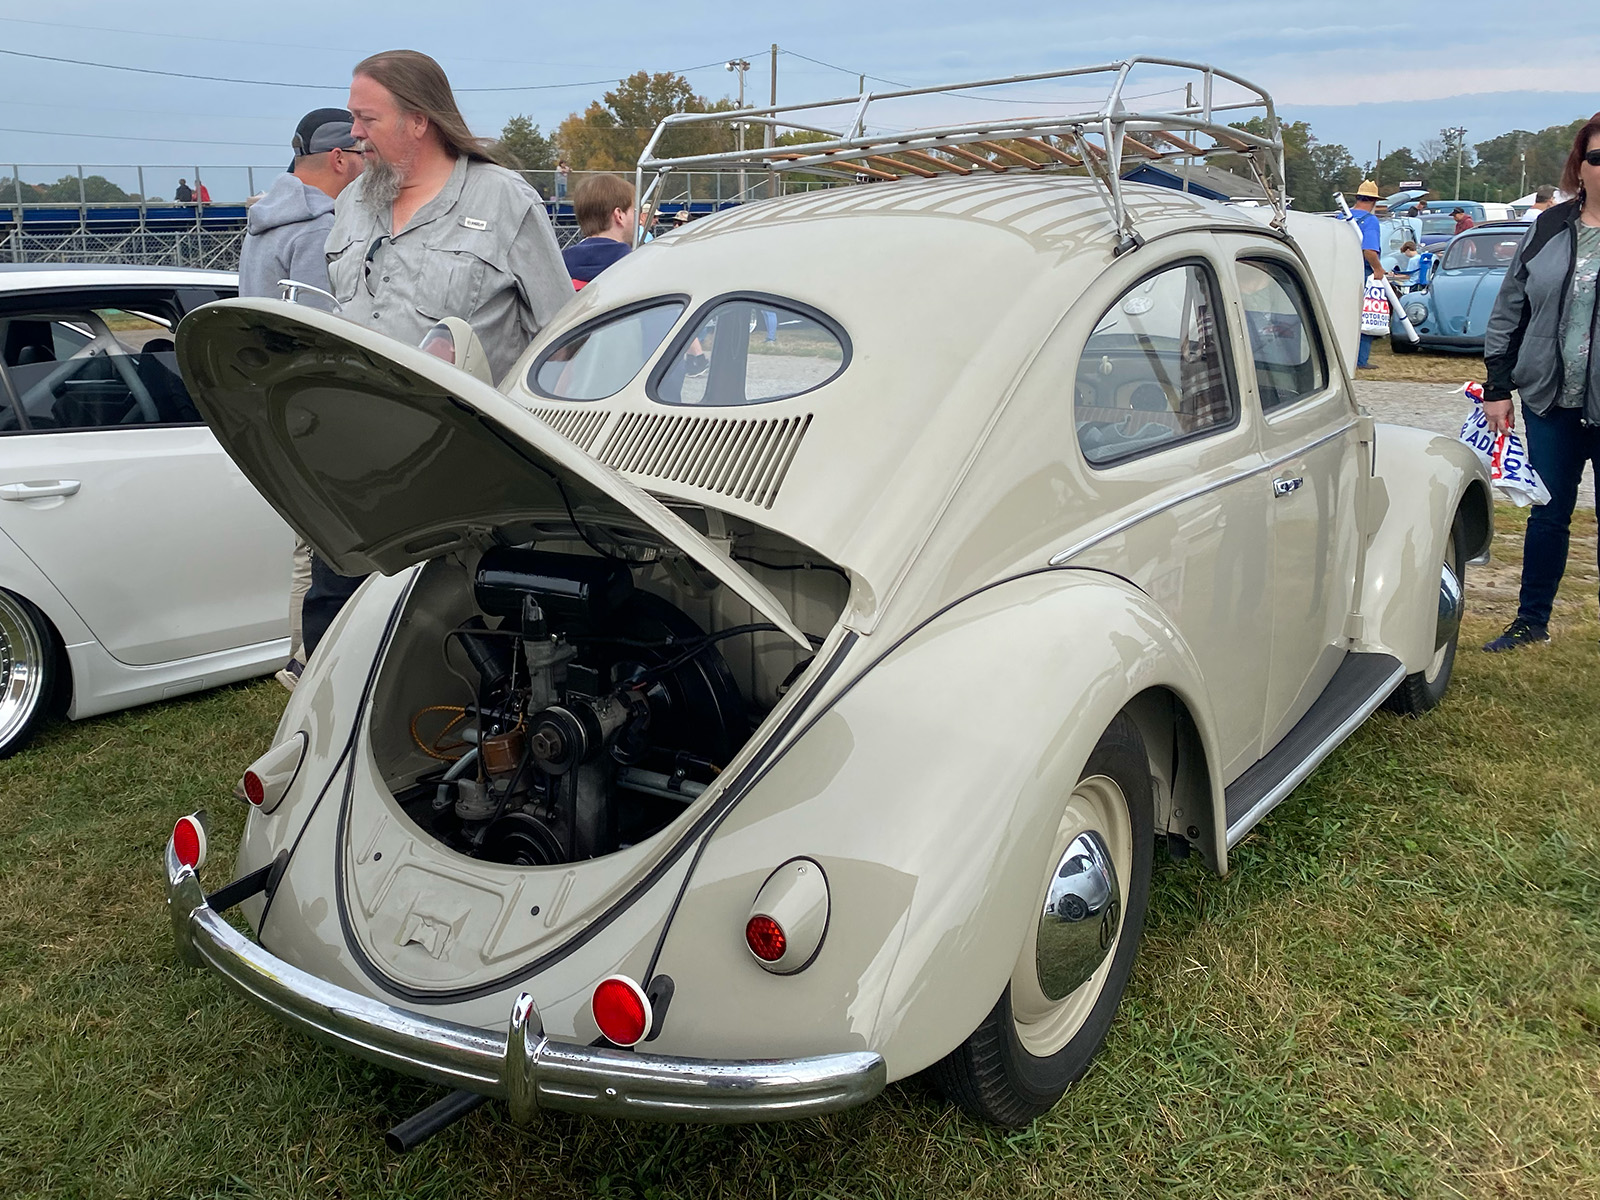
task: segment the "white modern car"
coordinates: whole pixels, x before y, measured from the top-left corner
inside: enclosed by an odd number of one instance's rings
[[[236,291],[232,274],[171,268],[59,265],[0,265],[0,758],[21,749],[51,710],[80,718],[272,672],[287,659],[287,596],[292,534],[221,449],[193,406],[176,368],[173,331],[186,312]]]

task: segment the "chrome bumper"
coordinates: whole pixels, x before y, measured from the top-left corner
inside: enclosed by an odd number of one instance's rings
[[[885,1087],[887,1067],[879,1054],[862,1051],[786,1060],[714,1060],[651,1055],[556,1041],[544,1035],[533,1000],[525,993],[517,998],[504,1034],[423,1016],[332,985],[273,956],[227,923],[210,905],[194,871],[179,862],[170,841],[166,849],[167,901],[179,954],[189,965],[210,967],[242,995],[286,1023],[336,1047],[398,1071],[447,1086],[506,1100],[516,1121],[528,1121],[543,1107],[603,1116],[682,1122],[739,1123],[795,1118],[844,1109],[866,1102]]]

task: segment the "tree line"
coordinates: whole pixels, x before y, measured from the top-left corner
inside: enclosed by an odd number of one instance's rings
[[[1287,192],[1298,209],[1323,212],[1335,207],[1334,192],[1353,193],[1363,178],[1375,178],[1385,193],[1415,179],[1443,199],[1513,200],[1544,183],[1555,184],[1582,118],[1538,131],[1514,130],[1460,149],[1462,194],[1456,197],[1457,132],[1447,129],[1413,147],[1398,148],[1376,162],[1359,163],[1344,145],[1319,141],[1306,121],[1282,122]],[[683,75],[640,71],[630,76],[546,133],[525,114],[512,117],[491,144],[491,151],[509,167],[526,171],[550,171],[563,158],[574,171],[632,171],[652,133],[667,116],[677,113],[732,112],[735,101],[699,96]],[[657,147],[658,155],[672,157],[733,150],[737,135],[733,123],[713,121],[669,129]],[[49,184],[21,184],[24,203],[76,203],[80,197],[78,176],[72,175]],[[94,174],[83,180],[83,195],[90,203],[135,202],[141,198]],[[0,205],[13,199],[19,189],[13,179],[0,177]],[[1239,127],[1265,135],[1265,118],[1253,118]],[[798,134],[780,136],[780,143],[807,141],[819,135]],[[746,136],[760,138],[760,131],[752,128]]]

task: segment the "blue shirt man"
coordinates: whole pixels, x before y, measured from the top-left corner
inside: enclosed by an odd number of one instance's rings
[[[1378,219],[1373,211],[1380,197],[1375,180],[1367,180],[1362,182],[1351,205],[1350,219],[1355,223],[1361,237],[1361,249],[1367,278],[1385,279],[1386,274],[1380,259],[1382,236]],[[1359,371],[1373,369],[1368,360],[1373,337],[1363,333],[1360,339],[1360,347],[1356,366]]]

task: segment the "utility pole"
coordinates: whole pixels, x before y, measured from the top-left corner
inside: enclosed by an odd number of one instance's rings
[[[1454,127],[1444,131],[1452,136],[1455,142],[1456,156],[1457,160],[1455,198],[1460,198],[1461,179],[1464,147],[1464,136],[1467,131],[1465,127]]]
[[[727,71],[737,72],[739,81],[738,106],[741,110],[745,108],[745,77],[752,64],[746,59],[729,60],[725,65]],[[746,172],[741,160],[738,176],[740,202],[744,202],[746,187]],[[745,148],[744,121],[736,122],[737,149],[742,154]]]
[[[1383,158],[1381,138],[1377,143],[1377,149],[1376,158],[1374,166],[1374,182],[1380,185],[1379,189],[1381,192],[1381,166]]]
[[[770,106],[777,107],[778,45],[773,42],[770,49]],[[769,159],[767,198],[774,198],[778,195],[777,182],[777,173],[771,169],[771,159]],[[764,128],[764,146],[770,149],[775,145],[776,131],[770,121]]]
[[[1520,170],[1518,194],[1519,198],[1526,194],[1525,184],[1526,182],[1526,155],[1525,150],[1520,150],[1519,155]]]

